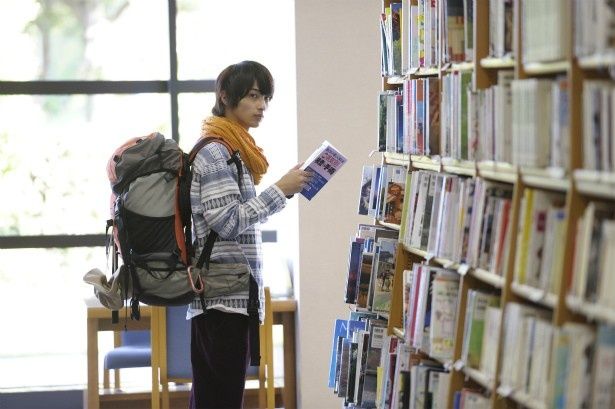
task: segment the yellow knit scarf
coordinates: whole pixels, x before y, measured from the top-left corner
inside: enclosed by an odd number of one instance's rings
[[[257,146],[255,140],[245,129],[235,122],[224,117],[212,116],[203,120],[201,130],[201,137],[212,136],[219,137],[228,143],[234,150],[238,150],[244,163],[249,170],[254,179],[254,184],[259,184],[269,165],[265,157],[261,148]]]

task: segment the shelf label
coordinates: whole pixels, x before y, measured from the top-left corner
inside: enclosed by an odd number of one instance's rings
[[[451,269],[455,264],[456,263],[450,260],[446,260],[443,264],[443,267],[449,269]]]
[[[528,294],[528,298],[533,301],[535,302],[539,302],[543,300],[546,296],[547,293],[543,290],[535,288],[529,288]]]
[[[504,397],[508,397],[512,394],[513,390],[513,388],[509,386],[501,386],[499,387],[498,388],[498,393]]]
[[[465,276],[469,270],[470,269],[469,265],[465,264],[461,264],[458,268],[458,270],[457,270],[460,275]]]

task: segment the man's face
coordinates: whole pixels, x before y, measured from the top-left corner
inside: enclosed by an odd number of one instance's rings
[[[238,105],[234,108],[226,108],[226,117],[235,121],[246,129],[258,127],[264,116],[264,111],[268,108],[269,97],[263,95],[260,91],[256,82],[255,82],[246,96],[239,101]]]

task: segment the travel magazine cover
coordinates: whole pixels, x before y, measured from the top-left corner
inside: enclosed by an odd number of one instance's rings
[[[305,162],[301,169],[311,171],[314,175],[307,186],[300,192],[306,199],[311,200],[336,173],[346,162],[347,158],[342,154],[332,145],[328,141],[324,141]]]

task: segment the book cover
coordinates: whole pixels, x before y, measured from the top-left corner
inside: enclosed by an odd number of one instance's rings
[[[440,92],[440,81],[436,78],[428,78],[427,83],[429,107],[427,111],[428,118],[427,121],[427,130],[426,134],[427,138],[426,145],[427,155],[438,155],[440,152],[440,101],[441,97]]]
[[[356,333],[358,342],[357,357],[356,372],[355,379],[356,377],[354,396],[354,402],[358,405],[362,405],[362,399],[365,375],[367,353],[369,346],[369,331],[361,331]]]
[[[380,187],[380,177],[382,166],[378,165],[374,165],[374,172],[372,176],[372,183],[370,191],[370,197],[369,202],[368,215],[374,217],[376,216],[376,212],[378,201],[378,194]]]
[[[401,166],[388,166],[387,175],[387,188],[383,211],[383,220],[388,223],[399,225],[401,224],[401,220],[403,208],[403,204],[405,193],[405,185],[407,173],[405,167]]]
[[[402,295],[402,328],[405,330],[407,328],[409,313],[409,308],[412,290],[413,286],[413,282],[414,276],[412,270],[404,269],[402,272],[403,292]],[[405,331],[404,334],[404,338],[406,334]]]
[[[463,72],[461,75],[461,87],[459,91],[460,103],[460,110],[459,125],[460,139],[461,159],[465,160],[469,160],[469,141],[467,120],[468,118],[468,95],[467,90],[471,87],[472,77],[472,73],[468,72]]]
[[[401,14],[402,2],[396,2],[391,4],[391,26],[392,58],[393,62],[392,67],[394,75],[402,75],[401,65],[402,66],[401,56],[402,52],[402,38],[401,33],[402,29]]]
[[[344,398],[347,396],[348,390],[348,378],[350,358],[350,352],[352,341],[346,338],[343,338],[340,359],[339,371],[336,375],[337,379],[337,396]]]
[[[477,265],[481,268],[488,269],[488,259],[491,255],[491,239],[493,228],[493,222],[495,215],[495,210],[497,199],[494,197],[487,197],[483,219],[484,221],[480,238],[479,250],[477,258]]]
[[[368,302],[369,290],[371,279],[372,266],[374,254],[373,252],[363,252],[361,256],[361,268],[359,278],[356,302],[357,308],[367,308]]]
[[[369,374],[365,373],[364,378],[362,391],[361,398],[361,407],[370,408],[376,408],[377,384],[377,375],[373,374]]]
[[[433,290],[433,280],[436,273],[442,269],[435,267],[426,266],[421,269],[421,277],[419,282],[420,286],[418,297],[416,315],[414,320],[413,343],[414,347],[424,350],[428,349],[429,338],[431,323],[431,312],[432,304],[431,302]]]
[[[421,234],[423,230],[423,216],[425,209],[425,203],[430,181],[432,174],[431,172],[418,171],[419,176],[418,178],[416,199],[413,207],[414,212],[408,216],[412,219],[412,226],[411,231],[408,232],[410,237],[409,246],[419,249],[421,244]]]
[[[434,173],[431,177],[430,180],[425,201],[420,242],[420,249],[427,251],[429,237],[432,232],[430,230],[433,211],[433,205],[435,193],[437,188],[441,188],[437,184],[439,175]]]
[[[510,229],[511,201],[504,199],[501,203],[501,207],[500,220],[498,224],[498,234],[496,237],[493,260],[490,270],[500,276],[504,276],[504,269],[506,266],[505,253],[508,251],[510,239]]]
[[[376,282],[374,288],[374,293],[372,305],[372,311],[388,313],[391,305],[391,298],[393,283],[393,278],[395,270],[395,262],[397,239],[380,238],[379,242],[380,248],[377,267],[376,268]]]
[[[352,339],[353,332],[359,330],[365,330],[366,324],[364,321],[354,320],[336,319],[334,329],[333,344],[330,365],[329,379],[328,386],[335,389],[338,393],[340,374],[342,364],[341,359],[344,340]],[[346,359],[348,359],[348,355],[346,355]]]
[[[473,294],[472,301],[472,305],[468,301],[468,306],[472,311],[470,320],[467,331],[464,334],[464,343],[467,338],[467,353],[466,362],[470,367],[479,369],[480,362],[483,345],[482,346],[485,330],[485,315],[488,307],[498,307],[499,299],[497,296],[480,292],[479,291],[471,290]]]
[[[386,152],[387,120],[388,120],[387,113],[387,100],[389,92],[388,91],[384,91],[379,93],[378,100],[378,110],[379,114],[378,119],[378,137],[377,144],[379,152]]]
[[[588,301],[594,303],[598,300],[598,286],[599,280],[601,243],[603,239],[602,229],[602,225],[605,220],[612,220],[615,215],[615,208],[611,203],[607,204],[601,202],[596,204],[593,222],[591,226],[591,236],[588,255],[587,269],[584,298]]]
[[[369,330],[369,343],[365,367],[365,372],[369,374],[375,375],[381,360],[381,354],[387,329],[386,322],[374,322]]]
[[[405,341],[410,344],[414,344],[415,334],[415,328],[416,326],[419,307],[419,299],[423,285],[422,282],[424,274],[422,273],[423,268],[428,268],[415,262],[412,267],[413,272],[412,289],[410,293],[410,297],[408,309],[407,327],[404,330]]]
[[[405,387],[405,382],[410,380],[403,374],[408,374],[410,369],[410,364],[411,348],[406,344],[400,343],[398,347],[396,363],[393,373],[392,393],[391,404],[391,408],[400,408],[403,406],[398,406],[401,400],[402,404],[404,400],[409,397],[409,392]]]
[[[359,239],[354,239],[351,243],[348,266],[348,270],[345,294],[344,301],[348,304],[355,304],[357,296],[357,284],[359,277],[361,256],[363,252],[363,240]]]
[[[461,227],[460,220],[463,207],[463,203],[461,199],[462,180],[457,176],[448,178],[444,184],[444,193],[442,216],[442,224],[440,228],[439,241],[437,245],[437,256],[459,263],[459,259],[455,253],[455,248],[458,247],[461,241]],[[442,232],[448,232],[443,235]]]
[[[600,325],[598,328],[593,371],[592,397],[591,408],[611,408],[615,406],[615,326]]]
[[[371,193],[373,175],[374,175],[374,165],[364,165],[363,167],[361,181],[361,186],[359,195],[358,214],[363,215],[368,215],[369,213]]]
[[[598,304],[606,308],[615,309],[615,297],[613,297],[612,290],[615,286],[615,270],[612,265],[615,265],[615,252],[611,250],[615,248],[615,220],[605,220],[602,224],[602,249],[600,253],[600,262],[599,266],[600,270],[599,277],[600,280],[598,288],[599,293],[598,298]]]
[[[466,61],[471,60],[473,53],[474,42],[473,25],[474,21],[473,10],[473,0],[464,0],[464,35],[465,53]]]
[[[443,203],[445,190],[446,180],[448,177],[445,175],[437,174],[435,177],[435,191],[432,206],[432,213],[433,215],[430,223],[428,239],[426,251],[431,255],[438,256],[438,248],[439,236],[442,232],[441,228],[443,215]],[[443,233],[447,235],[447,232]]]
[[[414,153],[418,155],[425,155],[426,151],[425,147],[426,111],[428,109],[426,101],[425,90],[425,80],[421,79],[417,79],[415,84],[416,92],[415,106],[416,120],[415,124],[416,128],[415,134],[416,136],[416,150]]]
[[[487,306],[485,311],[483,337],[482,341],[480,362],[479,367],[482,372],[492,379],[495,377],[496,367],[496,360],[500,336],[501,320],[502,310],[497,307]]]
[[[332,145],[328,141],[324,141],[319,148],[315,150],[305,162],[302,169],[310,171],[313,175],[308,184],[300,193],[310,201],[342,167],[347,161],[346,157]]]
[[[464,211],[462,233],[460,247],[460,258],[462,262],[469,264],[471,260],[469,256],[470,248],[470,235],[472,228],[472,221],[475,216],[475,195],[477,188],[477,183],[475,179],[467,179],[465,183],[466,188],[465,191],[465,199],[466,207]]]
[[[419,9],[418,5],[414,4],[410,6],[410,20],[411,18],[410,26],[411,24],[410,31],[411,41],[409,41],[410,53],[410,62],[409,64],[411,68],[415,68],[419,67],[419,48],[418,35]]]
[[[432,299],[429,340],[429,350],[430,356],[436,358],[444,360],[449,360],[453,358],[453,350],[455,335],[455,328],[456,314],[458,307],[459,280],[460,276],[455,272],[444,270],[437,272],[432,285]]]
[[[390,165],[382,165],[380,169],[378,187],[377,191],[375,193],[375,211],[373,216],[378,220],[382,220],[382,212],[384,204],[388,180],[388,173]]]
[[[358,342],[351,342],[348,355],[348,362],[347,369],[348,367],[347,382],[347,392],[345,398],[345,404],[354,403],[354,398],[356,378],[356,371],[358,356]]]
[[[406,177],[404,189],[404,194],[402,208],[402,212],[400,224],[399,236],[402,243],[405,242],[405,239],[407,228],[409,209],[409,204],[413,201],[412,184],[413,179],[412,174],[407,174]]]
[[[335,388],[335,380],[337,359],[337,355],[338,337],[344,337],[347,332],[347,320],[343,319],[337,319],[335,322],[331,353],[330,362],[330,366],[328,382],[328,388]]]

